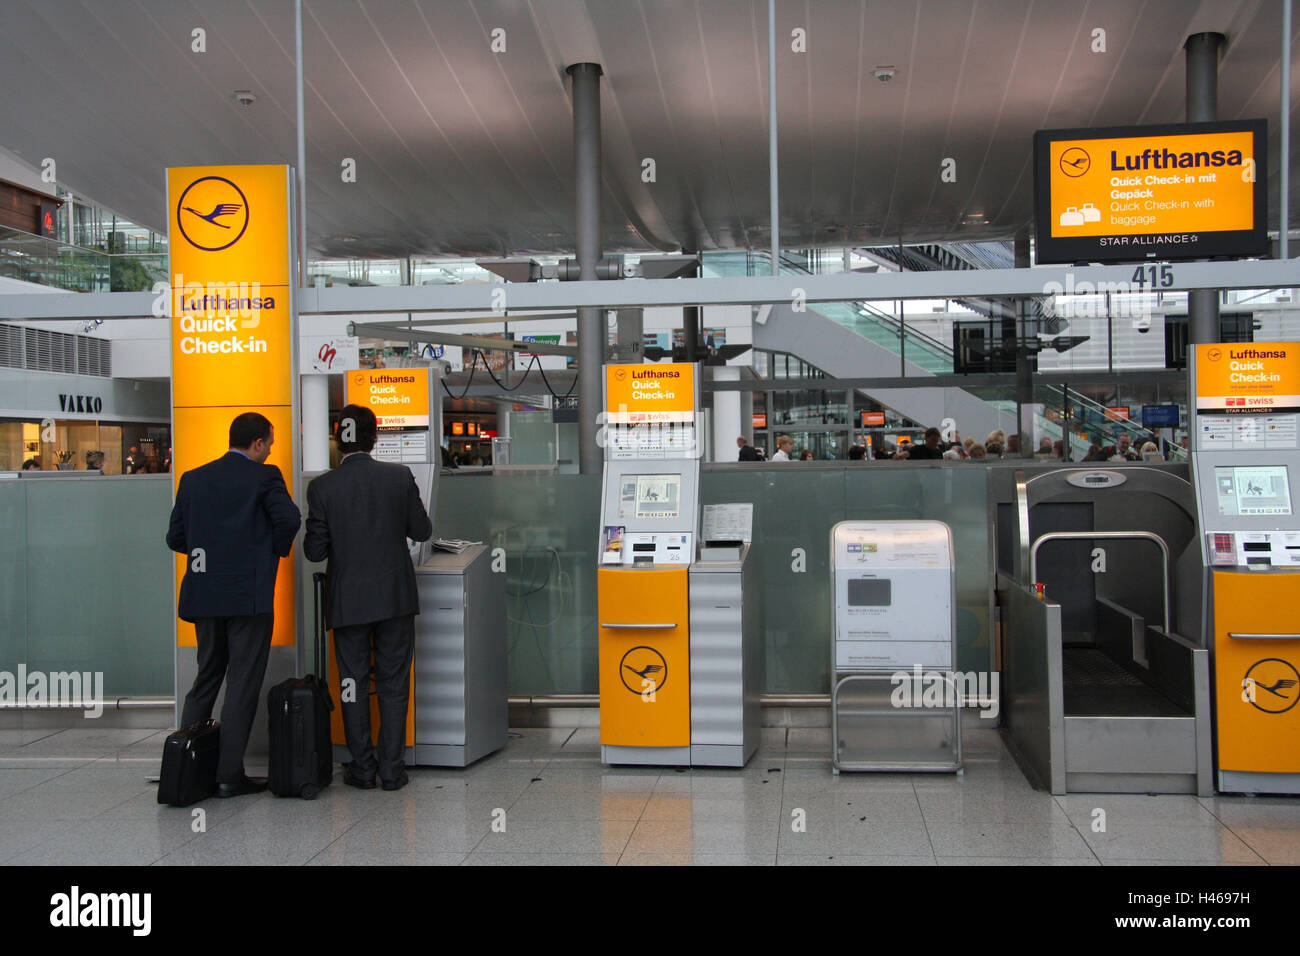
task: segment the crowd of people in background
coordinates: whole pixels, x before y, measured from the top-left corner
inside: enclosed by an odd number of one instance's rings
[[[1004,429],[993,430],[982,443],[954,432],[952,440],[946,442],[938,427],[926,428],[921,442],[906,442],[899,444],[886,440],[873,447],[862,444],[851,444],[846,455],[848,460],[938,460],[971,461],[1020,457],[1019,434],[1007,435]],[[1121,431],[1110,445],[1092,444],[1082,461],[1141,461],[1164,460],[1167,455],[1155,441],[1144,441],[1139,448],[1128,431]],[[786,434],[776,437],[777,450],[771,457],[771,461],[816,461],[814,452],[807,448],[796,451],[793,439]],[[1065,446],[1062,439],[1040,438],[1033,458],[1065,460]],[[749,444],[747,435],[736,438],[739,450],[738,461],[767,461],[762,449]]]

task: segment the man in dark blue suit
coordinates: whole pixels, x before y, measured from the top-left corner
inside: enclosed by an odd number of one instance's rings
[[[179,597],[179,617],[195,624],[198,646],[198,673],[183,707],[181,727],[209,719],[223,679],[228,683],[221,718],[220,750],[217,775],[219,797],[231,797],[265,790],[266,780],[249,778],[244,771],[244,753],[258,709],[272,635],[275,581],[280,559],[289,554],[302,519],[278,468],[266,463],[274,438],[271,422],[259,413],[245,412],[231,421],[228,452],[219,459],[182,474],[167,536],[168,547],[188,557]]]
[[[303,547],[309,561],[327,561],[325,621],[333,631],[340,680],[352,680],[357,693],[341,704],[346,739],[353,758],[345,770],[344,783],[363,789],[373,789],[377,775],[385,790],[398,790],[409,781],[403,758],[414,642],[414,617],[419,611],[417,584],[407,540],[426,541],[434,532],[411,471],[403,465],[376,461],[369,454],[378,439],[375,413],[364,407],[350,404],[341,412],[337,445],[344,454],[337,468],[313,480],[306,491],[309,508]],[[372,744],[368,692],[372,652],[380,721],[378,749]]]

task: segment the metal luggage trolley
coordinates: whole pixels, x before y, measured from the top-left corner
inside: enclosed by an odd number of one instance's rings
[[[961,693],[956,681],[955,577],[951,529],[944,522],[925,520],[839,522],[831,530],[833,588],[832,669],[832,770],[902,772],[930,771],[962,773],[961,728]]]

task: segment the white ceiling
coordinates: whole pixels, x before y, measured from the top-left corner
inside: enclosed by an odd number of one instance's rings
[[[605,247],[611,252],[768,246],[766,0],[305,0],[308,232],[316,255],[499,255],[573,249],[571,111],[563,68],[580,60],[602,64]],[[1271,218],[1276,216],[1280,5],[1272,0],[777,0],[782,243],[786,246],[1010,237],[1030,223],[1031,133],[1040,128],[1173,122],[1184,119],[1184,40],[1189,33],[1215,29],[1229,37],[1220,72],[1219,117],[1270,119]],[[34,166],[55,157],[60,183],[158,230],[165,226],[163,178],[167,165],[294,162],[293,0],[6,0],[0,34],[0,143]],[[207,30],[207,53],[191,52],[191,30]],[[940,163],[957,160],[957,183],[940,182]],[[899,71],[888,85],[873,78],[874,67],[889,64]],[[807,32],[807,53],[790,51],[791,30]],[[244,109],[232,99],[235,89],[252,90],[258,102]],[[1300,109],[1300,69],[1293,69],[1292,120]],[[1106,30],[1107,52],[1090,52],[1093,29]],[[357,182],[341,182],[343,159],[357,160]],[[1292,164],[1291,209],[1300,213],[1300,185]],[[491,52],[492,30],[505,30],[506,52]],[[656,160],[657,182],[640,179],[645,158]]]

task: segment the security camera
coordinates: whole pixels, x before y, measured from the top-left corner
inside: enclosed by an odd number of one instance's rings
[[[887,83],[895,77],[897,70],[892,66],[882,66],[874,69],[873,74],[880,82]]]
[[[234,93],[235,100],[242,106],[247,107],[252,105],[256,100],[255,94],[250,91],[244,90],[239,90]]]

